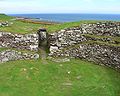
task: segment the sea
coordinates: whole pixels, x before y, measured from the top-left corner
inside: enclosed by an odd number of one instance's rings
[[[7,15],[20,17],[29,18],[36,19],[42,21],[47,21],[58,22],[62,22],[60,23],[65,22],[72,22],[84,20],[105,20],[116,21],[120,21],[120,14],[9,14]]]

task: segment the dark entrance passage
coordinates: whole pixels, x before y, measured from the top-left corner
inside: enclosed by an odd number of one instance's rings
[[[48,45],[47,41],[48,33],[47,35],[47,30],[45,29],[39,29],[38,32],[39,40],[39,44],[38,42],[39,46],[38,44],[39,48],[42,47],[46,47]]]
[[[46,64],[45,61],[46,63],[46,58],[49,51],[48,42],[48,35],[47,30],[42,28],[43,29],[39,29],[38,31],[39,41],[38,39],[39,43],[38,41],[39,46],[38,44],[39,48],[39,53],[42,61]]]

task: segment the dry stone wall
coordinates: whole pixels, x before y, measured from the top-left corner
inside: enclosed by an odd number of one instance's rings
[[[104,22],[98,22],[100,23],[88,24],[83,24],[81,25],[81,29],[82,33],[93,34],[101,35],[108,36],[120,36],[120,22],[106,22],[102,23]]]
[[[75,47],[69,48],[65,50],[61,50],[57,51],[52,54],[54,58],[55,57],[71,57],[83,59],[87,59],[88,61],[92,61],[98,64],[103,65],[103,64],[113,68],[120,69],[120,47],[111,46],[103,45],[95,44],[95,43],[93,44],[81,44],[78,46],[77,44],[77,47]]]
[[[115,43],[117,42],[108,37],[100,39],[101,38],[97,39],[86,36],[86,34],[101,36],[105,36],[120,37],[120,23],[118,22],[107,22],[101,23],[101,22],[99,23],[87,24],[83,24],[79,27],[65,29],[60,31],[56,33],[51,34],[50,40],[50,44],[51,50],[50,48],[51,52],[53,47],[53,51],[55,47],[55,49],[61,49],[65,47],[77,44],[81,42],[89,41],[91,40],[98,41],[96,40],[107,42]],[[120,41],[118,42],[116,43],[120,43]]]
[[[38,35],[36,34],[25,34],[27,35],[14,34],[6,32],[0,32],[0,47],[13,48],[20,49],[24,49],[36,51],[38,50]]]
[[[10,61],[20,60],[33,59],[37,59],[39,58],[39,54],[36,53],[38,50],[38,38],[39,40],[38,36],[39,37],[37,33],[35,34],[28,34],[24,35],[18,34],[14,34],[6,32],[0,32],[0,48],[15,49],[20,50],[18,49],[23,50],[35,51],[35,53],[21,52],[20,51],[10,50],[5,50],[1,52],[0,53],[0,63],[2,63]]]
[[[115,69],[120,69],[120,39],[117,40],[117,41],[113,38],[120,38],[120,22],[101,22],[99,23],[83,24],[78,27],[70,28],[62,30],[56,33],[52,33],[50,36],[50,54],[48,55],[55,57],[70,57],[87,59],[87,60],[96,62],[97,63],[106,65],[110,67],[117,68]],[[96,38],[97,36],[101,36],[103,38]],[[91,35],[95,37],[93,37],[89,36]],[[102,45],[101,43],[102,41]]]
[[[38,59],[39,58],[39,54],[37,54],[25,53],[13,50],[6,50],[1,52],[0,53],[0,63],[2,63],[10,61],[21,60],[34,59]]]
[[[38,30],[38,33],[34,34],[25,34],[27,35],[14,34],[6,32],[0,32],[0,47],[12,48],[29,50],[38,51],[38,49],[40,46],[44,46],[45,48],[44,44],[48,44],[49,41],[50,53],[49,55],[53,57],[64,57],[79,58],[84,59],[95,62],[96,63],[105,65],[113,68],[120,69],[120,22],[101,22],[99,23],[83,24],[78,27],[70,28],[65,29],[58,32],[53,33],[48,36],[45,29],[44,30],[42,29]],[[16,60],[34,59],[39,58],[39,55],[37,54],[33,54],[23,53],[25,54],[12,50],[5,50],[7,51],[0,52],[0,62],[4,62]],[[102,36],[102,38],[97,38],[98,36]]]

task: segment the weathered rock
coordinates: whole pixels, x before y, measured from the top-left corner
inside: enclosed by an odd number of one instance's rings
[[[6,22],[0,22],[0,27],[9,27],[7,26],[12,25],[12,22],[4,21]]]
[[[80,46],[76,47],[69,48],[63,51],[61,50],[60,52],[60,50],[53,53],[52,56],[55,57],[53,56],[58,57],[72,57],[76,58],[87,59],[88,61],[92,61],[101,65],[103,65],[103,64],[110,67],[118,69],[120,69],[120,47],[114,46],[101,45],[95,44],[80,44]]]
[[[56,46],[50,46],[50,52],[53,53],[57,51],[58,49],[58,47]]]
[[[120,36],[120,22],[97,22],[99,23],[83,24],[78,27],[68,28],[60,31],[56,33],[52,33],[50,36],[50,54],[48,55],[55,57],[67,57],[87,59],[87,60],[95,62],[101,65],[105,65],[113,68],[120,69],[120,47],[118,46],[112,46],[112,44],[120,44],[120,41],[118,40],[113,39],[115,38],[119,38]],[[92,41],[93,42],[102,42],[102,45],[98,44],[91,44],[88,43]],[[97,38],[97,35],[102,37]],[[105,44],[107,43],[108,45],[104,45],[105,42]],[[110,45],[109,45],[108,43],[110,43]],[[78,46],[79,45],[81,46]]]
[[[7,50],[0,52],[0,63],[2,63],[10,61],[20,60],[33,59],[38,59],[39,57],[39,55],[37,54],[23,53],[18,51],[12,50]]]
[[[24,49],[37,51],[38,49],[38,35],[36,34],[30,34],[24,35],[14,34],[6,32],[0,32],[0,46],[10,48]]]

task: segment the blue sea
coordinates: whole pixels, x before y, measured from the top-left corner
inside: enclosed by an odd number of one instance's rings
[[[21,17],[32,18],[43,21],[47,21],[60,22],[71,22],[85,20],[107,20],[116,21],[120,21],[120,14],[8,14],[11,16],[16,16]]]

